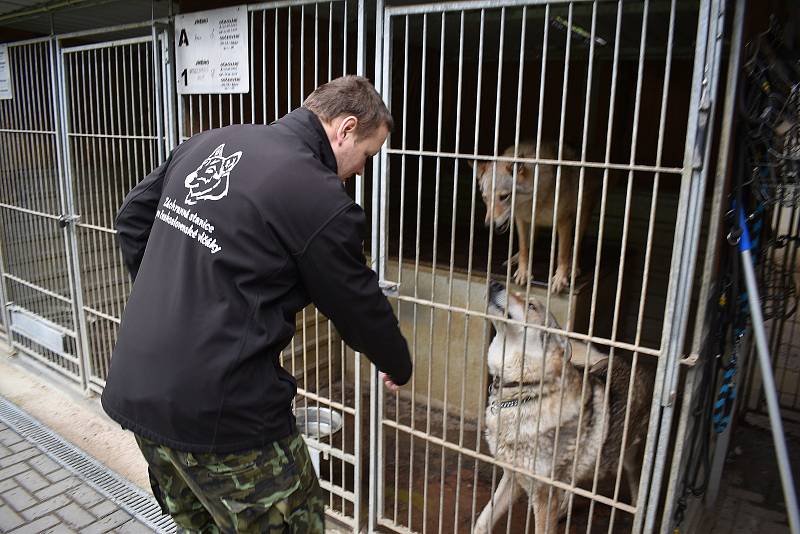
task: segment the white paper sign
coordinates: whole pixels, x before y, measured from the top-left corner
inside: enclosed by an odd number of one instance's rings
[[[179,94],[220,93],[246,93],[250,90],[249,69],[249,35],[246,6],[240,6],[178,15],[175,19],[176,75]]]
[[[11,75],[7,49],[7,45],[0,45],[0,99],[12,99],[13,95],[11,83]]]

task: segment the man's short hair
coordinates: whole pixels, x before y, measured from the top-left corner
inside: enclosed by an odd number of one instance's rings
[[[358,126],[355,132],[358,138],[366,137],[377,131],[382,123],[390,132],[393,128],[394,122],[392,117],[381,97],[367,78],[353,75],[344,75],[320,86],[311,93],[306,99],[302,106],[313,112],[323,121],[328,123],[340,116],[355,116],[358,120]]]

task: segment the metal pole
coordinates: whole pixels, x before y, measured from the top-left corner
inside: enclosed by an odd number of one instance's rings
[[[152,43],[151,41],[152,53],[152,62],[154,73],[153,88],[156,107],[156,120],[158,165],[162,164],[165,159],[165,138],[162,125],[164,121],[164,115],[162,111],[162,85],[161,70],[162,66],[160,61],[158,31],[154,23],[151,29]]]
[[[367,532],[372,533],[377,529],[382,498],[380,485],[383,480],[382,444],[381,435],[381,407],[383,399],[377,367],[373,363],[369,367],[369,437],[370,449],[369,470],[368,517]],[[382,247],[383,219],[381,212],[383,189],[384,184],[382,172],[385,168],[386,158],[386,146],[381,147],[381,158],[374,157],[372,171],[372,221],[370,266],[378,273],[380,282],[384,279],[385,268],[379,259],[384,252]],[[384,97],[383,76],[383,61],[382,48],[384,40],[384,0],[377,0],[375,6],[375,39],[374,84],[379,93]],[[359,46],[366,34],[362,37],[362,29],[359,24]],[[360,358],[356,355],[356,368],[360,370]],[[356,382],[359,387],[361,380],[360,373],[356,375]]]
[[[5,263],[3,252],[3,241],[4,235],[0,233],[0,315],[1,315],[6,334],[6,339],[9,351],[13,351],[12,336],[10,326],[10,318],[7,307],[7,290],[5,272]],[[2,222],[1,217],[0,222]]]
[[[792,533],[800,534],[800,516],[798,512],[797,498],[791,470],[776,391],[769,350],[767,343],[757,284],[750,252],[751,244],[743,209],[739,206],[739,222],[742,233],[741,240],[739,245],[748,298],[753,329],[755,336],[758,357],[762,378],[763,389],[766,398],[778,465],[787,511],[789,525]]]
[[[72,309],[76,336],[76,347],[79,363],[81,387],[85,393],[90,394],[89,382],[92,371],[86,321],[83,302],[80,262],[75,225],[78,216],[75,212],[72,178],[72,160],[69,148],[69,131],[70,125],[67,119],[67,84],[64,66],[66,60],[58,39],[53,39],[51,47],[51,73],[53,92],[53,104],[55,123],[57,133],[56,140],[58,169],[59,195],[61,202],[61,211],[64,216],[63,223],[63,233],[70,285]]]
[[[654,531],[660,500],[661,484],[666,463],[672,425],[675,377],[688,321],[688,310],[694,271],[702,203],[707,167],[703,165],[711,97],[708,86],[709,66],[708,48],[714,35],[708,29],[717,22],[712,15],[720,3],[715,0],[703,0],[699,7],[696,36],[696,49],[691,100],[688,119],[683,171],[673,252],[662,339],[662,355],[659,359],[650,417],[649,427],[633,529],[634,533]]]

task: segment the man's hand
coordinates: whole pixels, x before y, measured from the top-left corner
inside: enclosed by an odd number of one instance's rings
[[[379,374],[384,383],[385,387],[391,392],[395,392],[399,391],[400,387],[396,384],[395,384],[390,376],[383,372],[379,372]]]

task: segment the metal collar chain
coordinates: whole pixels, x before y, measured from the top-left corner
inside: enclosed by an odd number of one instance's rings
[[[539,397],[536,395],[527,395],[522,397],[503,401],[492,401],[490,405],[490,409],[492,414],[497,414],[500,409],[507,408],[515,407],[526,403],[534,400]]]

